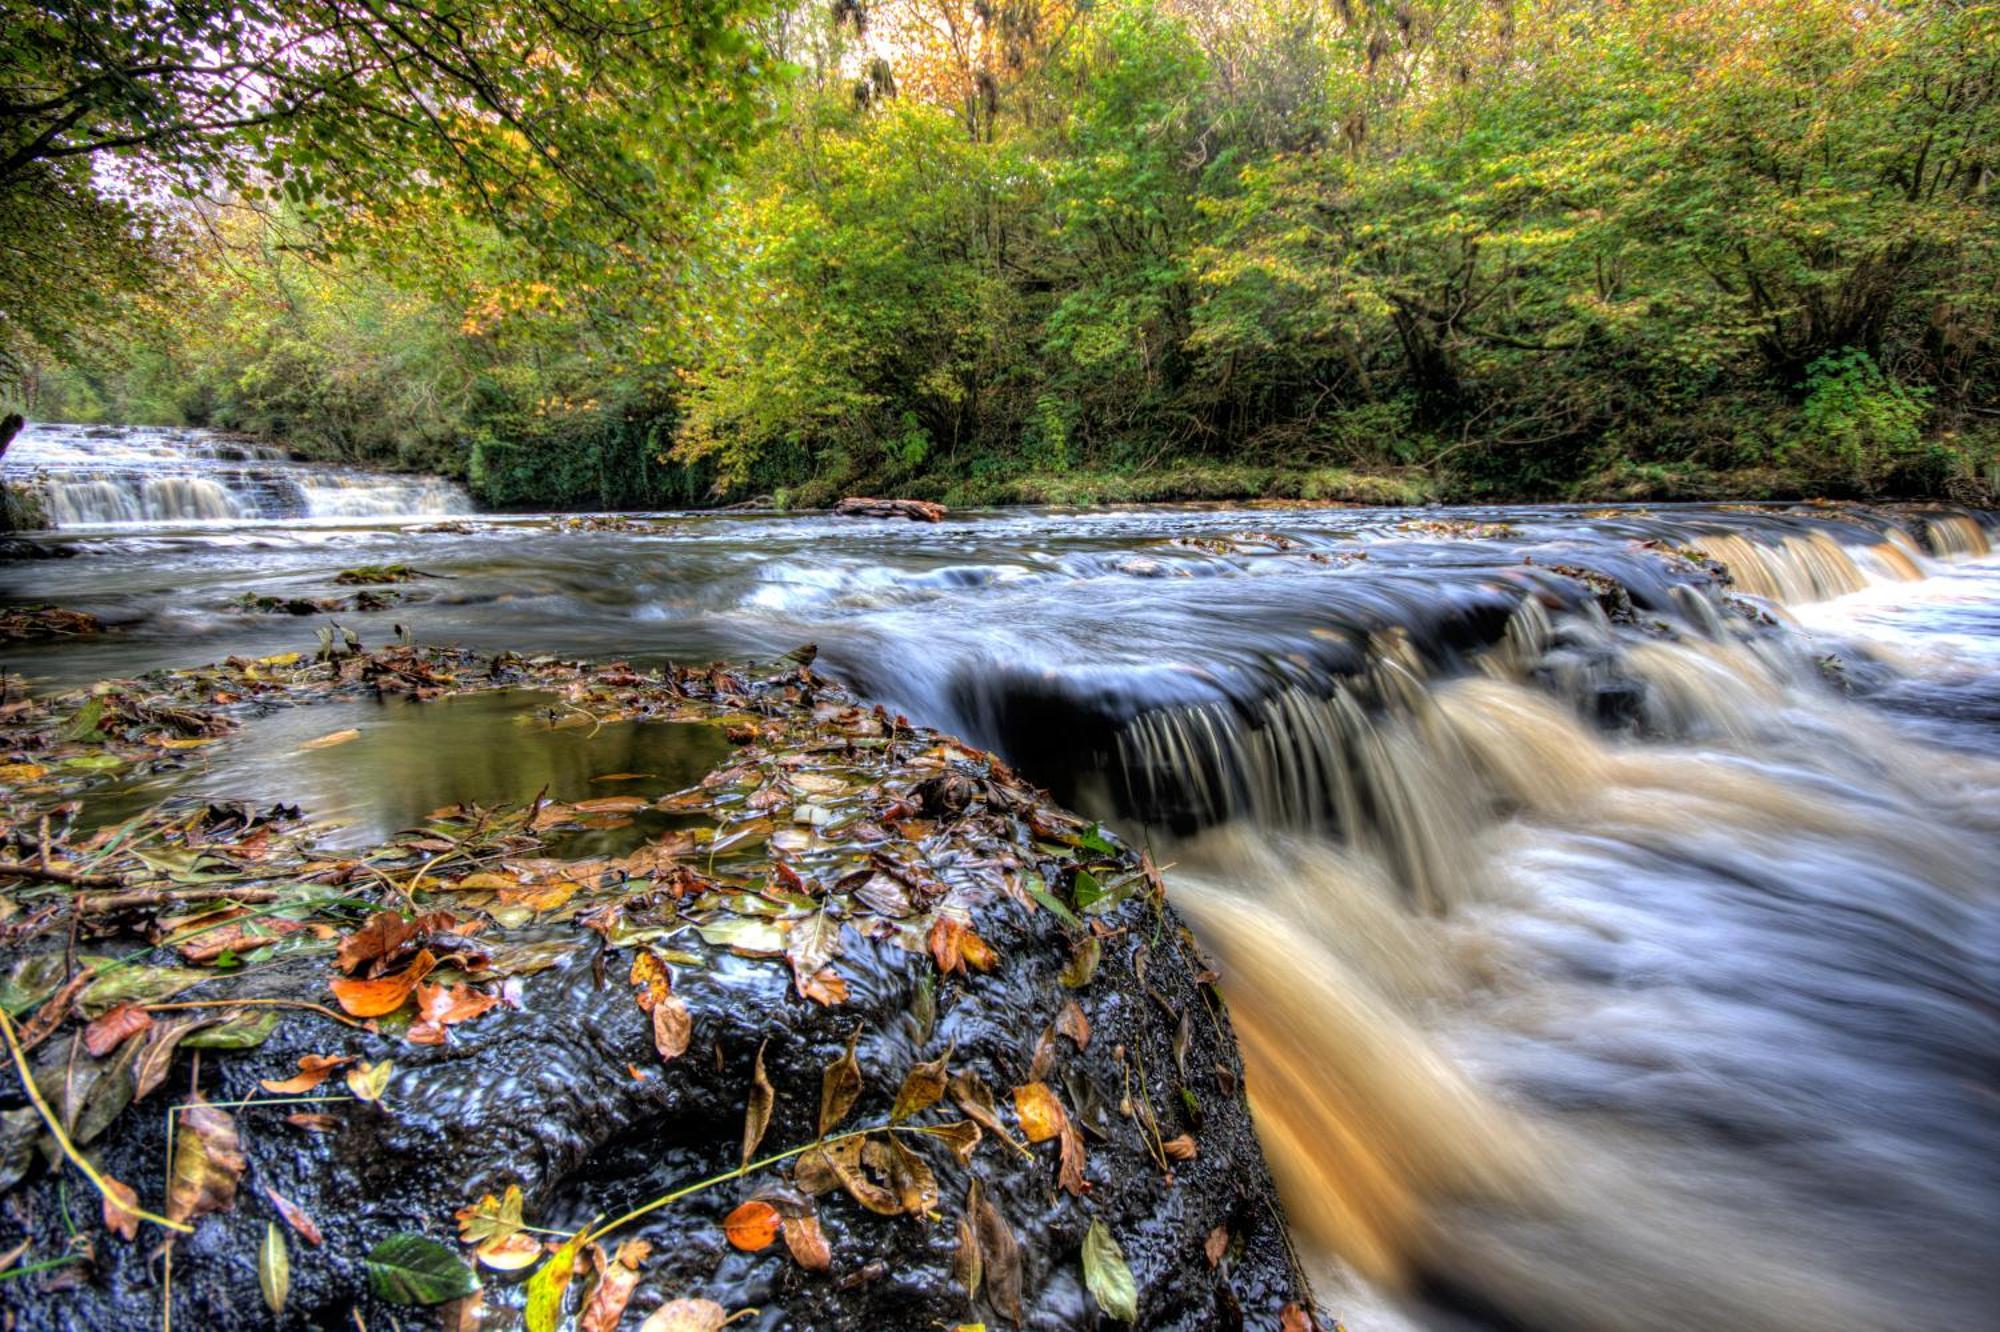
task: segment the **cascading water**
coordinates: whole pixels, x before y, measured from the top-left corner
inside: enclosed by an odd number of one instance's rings
[[[1804,505],[1476,511],[1184,509],[970,515],[933,526],[713,514],[592,532],[532,518],[438,530],[352,526],[61,533],[43,539],[91,558],[0,564],[0,596],[92,609],[119,626],[100,640],[14,646],[8,665],[46,683],[311,647],[301,621],[239,610],[244,596],[335,597],[342,567],[400,560],[428,574],[383,616],[339,615],[374,645],[396,624],[423,640],[656,661],[770,656],[812,640],[824,668],[890,707],[1002,751],[1031,776],[1153,846],[1174,897],[1212,953],[1249,1064],[1251,1097],[1301,1245],[1326,1266],[1325,1302],[1355,1327],[1863,1329],[1983,1327],[2000,1303],[2000,1127],[1992,1110],[2000,1068],[2000,572],[1989,517],[1943,510]],[[203,759],[221,782],[231,757],[221,745]]]
[[[471,500],[462,487],[439,478],[394,476],[320,464],[301,464],[271,446],[203,429],[70,426],[35,423],[27,426],[0,460],[0,478],[34,494],[49,524],[58,530],[154,525],[214,525],[252,521],[444,516],[471,512]]]

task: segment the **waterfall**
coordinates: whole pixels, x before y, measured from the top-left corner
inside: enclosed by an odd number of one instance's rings
[[[206,430],[150,427],[84,427],[36,423],[26,427],[0,462],[0,478],[33,493],[47,519],[57,530],[141,525],[214,525],[239,522],[431,517],[472,512],[471,498],[458,484],[435,477],[390,475],[331,465],[296,462],[269,445]]]

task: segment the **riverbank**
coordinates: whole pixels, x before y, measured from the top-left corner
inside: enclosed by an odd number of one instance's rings
[[[1017,1325],[1313,1326],[1251,1128],[1229,1023],[1148,859],[1050,803],[997,759],[853,700],[803,666],[652,671],[431,649],[350,650],[337,644],[10,702],[0,720],[0,911],[14,959],[3,988],[14,1089],[0,1095],[0,1249],[23,1268],[0,1298],[26,1325],[182,1322],[214,1329],[391,1322],[401,1306],[447,1305],[448,1326],[507,1307],[544,1332],[566,1311],[599,1328],[678,1299],[761,1328],[864,1329],[1002,1319]],[[517,767],[505,795],[387,817],[384,843],[331,841],[277,779],[239,800],[188,793],[131,811],[131,788],[224,766],[274,724],[384,697],[423,700],[421,716],[442,720],[468,699],[479,743],[500,727],[616,761],[623,736],[650,735],[652,772],[597,771],[559,799]],[[327,753],[354,778],[373,734],[416,723],[372,720],[286,744],[297,763]],[[146,1255],[159,1241],[174,1256],[162,1282]]]

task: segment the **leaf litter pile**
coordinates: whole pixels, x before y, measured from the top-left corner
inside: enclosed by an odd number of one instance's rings
[[[0,1009],[10,1080],[0,1098],[0,1315],[8,1326],[419,1326],[691,1332],[722,1327],[1310,1327],[1312,1319],[1241,1094],[1241,1070],[1220,1002],[1148,859],[1049,803],[996,758],[856,702],[805,666],[650,670],[400,646],[369,652],[322,635],[319,651],[108,682],[78,694],[0,701]],[[203,761],[270,709],[393,693],[424,699],[506,687],[556,693],[570,725],[697,721],[725,732],[731,756],[689,790],[647,792],[642,774],[605,773],[602,798],[440,809],[394,840],[361,853],[324,851],[295,807],[169,801],[121,824],[92,827],[85,814],[98,783]],[[671,814],[673,827],[616,857],[564,854],[577,832],[629,824],[642,811]]]

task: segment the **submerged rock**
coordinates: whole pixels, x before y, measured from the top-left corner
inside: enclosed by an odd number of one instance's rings
[[[245,1165],[233,1199],[174,1242],[170,1295],[177,1324],[222,1329],[272,1325],[258,1260],[275,1220],[289,1255],[283,1326],[402,1325],[367,1257],[393,1235],[420,1235],[461,1256],[477,1238],[513,1270],[479,1269],[483,1292],[449,1309],[447,1326],[517,1326],[538,1247],[597,1227],[600,1266],[627,1240],[639,1274],[623,1327],[670,1299],[712,1299],[756,1329],[1112,1326],[1085,1278],[1084,1239],[1100,1221],[1133,1279],[1141,1328],[1272,1328],[1304,1295],[1247,1111],[1234,1039],[1208,973],[1145,861],[1057,809],[995,759],[848,701],[802,667],[756,685],[725,672],[652,674],[507,661],[476,675],[465,660],[400,648],[359,661],[244,665],[269,704],[403,680],[558,685],[590,716],[715,721],[739,743],[724,767],[690,791],[498,810],[452,810],[368,858],[314,859],[282,809],[163,812],[149,862],[79,837],[53,863],[85,864],[133,903],[106,910],[82,901],[82,959],[140,956],[140,966],[63,989],[58,916],[30,928],[55,891],[17,858],[0,875],[27,958],[8,982],[19,1026],[52,1032],[32,1055],[44,1092],[106,1174],[133,1187],[141,1207],[169,1210],[166,1109],[203,1095],[232,1126]],[[56,1159],[19,1090],[0,1104],[0,1156],[28,1162],[0,1212],[0,1249],[81,1259],[0,1286],[0,1299],[20,1328],[156,1323],[168,1294],[155,1225],[127,1241],[106,1229],[90,1185]],[[688,826],[607,861],[563,857],[565,829],[607,826],[641,803],[685,815]],[[157,681],[120,716],[178,715],[221,692],[214,672]],[[516,1188],[530,1232],[497,1245],[480,1227],[479,1199]],[[722,1221],[755,1200],[774,1208],[785,1237],[747,1251]],[[606,1231],[602,1222],[754,1159],[786,1155]],[[570,1313],[619,1283],[582,1258],[564,1296]],[[159,866],[234,868],[211,898]],[[301,1091],[271,1092],[319,1057],[354,1058]],[[188,935],[188,920],[235,934],[219,949]],[[246,999],[344,1007],[348,1026],[314,1012]],[[162,1045],[162,1032],[195,1016],[221,1020]],[[7,738],[25,747],[60,724],[49,716]],[[316,1222],[320,1245],[281,1218],[289,1207]],[[10,803],[17,845],[32,801]],[[182,1130],[181,1173],[202,1148]],[[139,1084],[137,1107],[99,1119]]]

